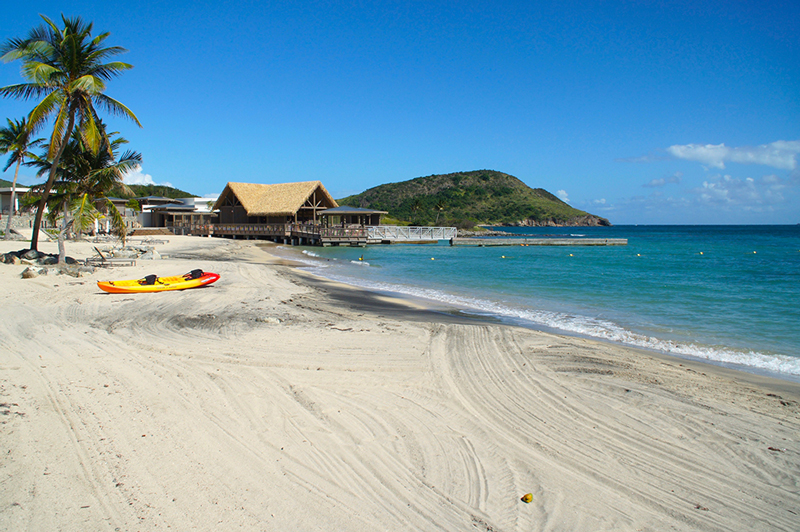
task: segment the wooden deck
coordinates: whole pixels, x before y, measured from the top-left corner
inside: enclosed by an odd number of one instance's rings
[[[458,246],[475,246],[479,247],[498,246],[614,246],[627,245],[628,240],[620,238],[580,238],[576,237],[568,238],[516,238],[494,237],[486,237],[484,238],[456,238],[451,241],[451,245]]]
[[[363,246],[367,244],[368,235],[365,227],[322,227],[317,225],[305,224],[189,224],[170,228],[176,234],[223,237],[238,239],[262,239],[289,245],[328,246]]]

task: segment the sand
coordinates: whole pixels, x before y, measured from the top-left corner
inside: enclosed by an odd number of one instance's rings
[[[251,242],[172,236],[169,243],[156,248],[170,258],[101,270],[82,278],[53,275],[21,280],[22,266],[0,265],[0,530],[494,530],[715,530],[800,530],[800,386],[610,344],[472,320],[415,306],[310,276],[271,256]],[[183,273],[197,267],[222,274],[221,280],[211,287],[174,293],[118,295],[99,292],[95,281]],[[91,254],[90,243],[68,243],[68,255],[83,259]],[[23,248],[24,243],[0,241],[0,252]],[[55,244],[41,243],[41,251],[55,251]],[[531,492],[529,505],[519,498]]]

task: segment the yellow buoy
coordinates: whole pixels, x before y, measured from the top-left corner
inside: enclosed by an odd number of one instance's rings
[[[641,257],[641,254],[637,254],[637,257]]]
[[[505,256],[501,256],[501,258],[505,259],[506,257]]]
[[[573,254],[569,254],[570,258],[571,257],[575,256]]]
[[[525,503],[530,503],[532,500],[532,493],[527,493],[521,497],[521,501]]]
[[[431,260],[435,260],[436,259],[432,257]]]
[[[705,254],[701,251],[701,252],[698,253],[701,255]]]

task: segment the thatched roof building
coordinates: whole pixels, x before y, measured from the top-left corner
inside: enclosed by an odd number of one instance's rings
[[[219,211],[219,223],[252,223],[250,224],[316,222],[320,213],[329,208],[337,207],[338,205],[319,180],[304,182],[276,184],[257,184],[228,182],[213,208]]]

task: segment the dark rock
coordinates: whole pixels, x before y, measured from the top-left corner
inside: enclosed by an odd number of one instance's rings
[[[37,276],[41,275],[47,275],[47,269],[39,269],[28,267],[23,271],[21,275],[23,279],[27,279],[39,277]]]
[[[32,249],[28,249],[21,253],[20,258],[26,259],[29,260],[36,260],[40,257],[41,253],[37,251]]]
[[[5,264],[11,264],[16,265],[20,264],[20,259],[17,254],[13,252],[9,252],[0,256],[0,261]]]
[[[527,219],[505,225],[520,227],[566,227],[609,226],[613,225],[608,220],[588,213],[587,215],[574,217],[565,221],[560,221],[553,219],[545,219],[541,220]]]
[[[128,248],[124,248],[114,253],[114,258],[139,258],[139,253],[136,249]]]
[[[85,275],[88,275],[94,272],[94,268],[92,267],[80,265],[76,263],[77,264],[61,265],[55,269],[58,274],[71,276],[72,277],[81,277]]]

